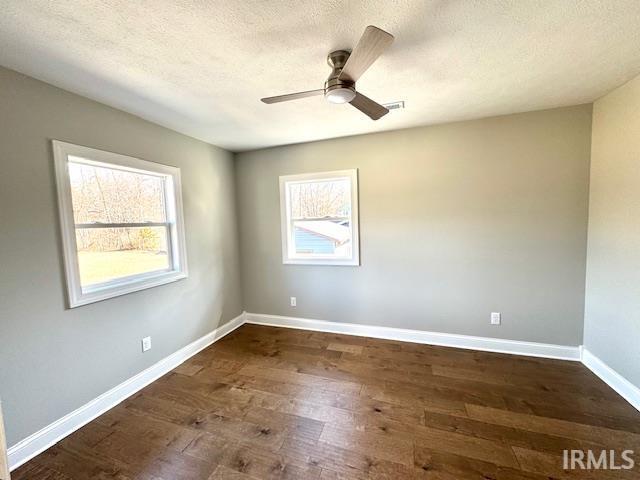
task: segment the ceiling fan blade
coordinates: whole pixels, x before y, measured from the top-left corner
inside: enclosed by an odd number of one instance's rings
[[[368,116],[373,120],[377,120],[388,113],[390,113],[388,109],[365,96],[360,93],[356,93],[355,98],[349,103],[359,110]]]
[[[277,103],[282,102],[304,98],[313,96],[324,95],[324,89],[318,89],[316,90],[306,91],[283,95],[263,98],[262,97],[261,101],[267,104]]]
[[[394,36],[374,26],[368,26],[349,57],[338,78],[341,80],[356,82],[359,78],[375,61],[393,41]]]

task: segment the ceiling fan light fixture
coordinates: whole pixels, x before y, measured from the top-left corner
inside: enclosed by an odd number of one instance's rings
[[[389,113],[389,109],[377,103],[356,90],[356,83],[360,77],[376,60],[393,41],[393,36],[377,27],[368,25],[353,50],[336,50],[329,53],[327,57],[327,63],[331,68],[331,72],[324,84],[324,88],[270,97],[262,98],[261,101],[267,104],[277,103],[309,97],[323,95],[328,102],[336,104],[349,104],[373,120],[377,120]]]
[[[329,102],[336,104],[341,104],[351,102],[355,98],[356,94],[354,90],[350,88],[338,87],[340,88],[335,88],[326,92],[325,97]]]

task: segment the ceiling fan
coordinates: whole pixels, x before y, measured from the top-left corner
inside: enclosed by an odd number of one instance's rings
[[[324,95],[325,99],[332,103],[349,103],[375,121],[390,112],[388,109],[356,91],[356,82],[360,77],[395,39],[392,35],[374,26],[368,26],[353,51],[339,50],[331,52],[327,58],[327,62],[332,69],[323,89],[319,89],[271,97],[261,98],[262,102],[269,104],[299,99],[314,96]]]

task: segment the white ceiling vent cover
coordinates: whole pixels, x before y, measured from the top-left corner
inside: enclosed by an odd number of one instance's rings
[[[397,101],[389,103],[388,103],[382,105],[389,110],[404,109],[405,107],[405,102],[403,101]]]

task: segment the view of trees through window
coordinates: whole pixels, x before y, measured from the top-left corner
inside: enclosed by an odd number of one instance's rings
[[[70,158],[68,164],[81,282],[83,287],[98,284],[121,277],[169,269],[167,218],[165,204],[165,180],[162,176],[140,173],[122,169],[99,166],[77,159]]]
[[[351,253],[351,230],[350,226],[351,212],[351,184],[348,178],[293,183],[289,184],[290,215],[293,226],[294,246],[296,254],[322,254],[349,257]]]

